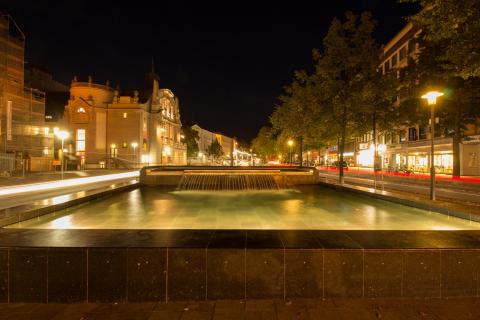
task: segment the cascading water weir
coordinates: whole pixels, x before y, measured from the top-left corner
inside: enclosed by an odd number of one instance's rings
[[[208,190],[212,191],[229,190],[233,191],[238,190],[275,190],[289,188],[299,185],[312,184],[318,184],[318,174],[314,168],[300,167],[276,167],[272,166],[254,167],[229,167],[207,166],[154,166],[142,168],[140,175],[140,185],[151,186],[173,187],[179,190]]]
[[[275,179],[273,175],[278,175],[280,171],[262,171],[258,170],[254,171],[233,171],[224,170],[220,171],[196,170],[186,170],[183,175],[177,187],[177,190],[208,190],[212,191],[217,190],[228,190],[232,191],[239,190],[278,190],[285,187],[280,183],[279,179]]]

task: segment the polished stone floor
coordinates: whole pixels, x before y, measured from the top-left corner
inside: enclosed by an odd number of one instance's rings
[[[375,319],[429,319],[442,320],[453,319],[457,320],[480,319],[480,302],[478,298],[462,298],[440,299],[391,299],[361,300],[357,299],[311,300],[306,299],[289,301],[277,300],[252,300],[242,301],[238,300],[195,302],[144,303],[86,304],[0,304],[0,320],[7,319],[24,320],[28,319],[45,320],[76,319],[147,320],[184,320],[189,319],[204,320],[250,320],[270,319],[274,320],[291,319],[318,319],[333,320],[352,319],[358,320]]]
[[[315,230],[453,230],[480,229],[480,223],[465,220],[368,197],[318,186],[309,186],[293,190],[271,191],[225,192],[170,191],[157,188],[142,188],[126,192],[9,226],[15,228],[82,229],[212,229]]]

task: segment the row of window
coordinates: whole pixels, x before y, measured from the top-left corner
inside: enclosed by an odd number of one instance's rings
[[[412,127],[407,130],[400,130],[398,135],[389,133],[384,135],[379,136],[378,143],[383,143],[388,144],[400,142],[423,140],[427,139],[427,134],[428,130],[424,127],[414,128],[416,127]],[[355,140],[359,143],[365,143],[373,141],[373,135],[370,133],[363,135]]]
[[[405,45],[390,58],[390,59],[385,62],[383,66],[384,72],[388,72],[391,69],[397,67],[398,62],[402,61],[406,58],[408,54],[410,54],[414,52],[416,48],[416,44],[414,41],[410,41]]]
[[[86,113],[86,111],[84,107],[79,107],[76,112],[79,113]],[[127,112],[124,112],[122,116],[125,120],[127,117]]]
[[[86,130],[84,129],[77,129],[76,134],[76,151],[78,152],[82,152],[86,151]],[[128,142],[123,140],[122,144],[122,148],[128,148],[129,146]],[[138,143],[133,143],[131,144],[132,148],[136,148],[138,147]],[[143,148],[146,149],[147,147],[146,141],[144,140],[143,144]],[[116,149],[116,146],[117,145],[113,144],[109,147],[111,147],[111,149]]]

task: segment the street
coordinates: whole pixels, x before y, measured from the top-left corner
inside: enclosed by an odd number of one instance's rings
[[[54,180],[43,182],[31,183],[5,186],[0,188],[0,209],[3,209],[24,204],[30,203],[37,200],[42,200],[53,197],[60,196],[77,192],[86,191],[105,187],[115,183],[134,180],[138,177],[138,171],[130,171],[115,173],[105,171],[95,173],[86,177],[65,179],[63,180]]]
[[[470,202],[480,203],[480,184],[475,182],[458,180],[458,182],[441,178],[436,181],[436,192],[438,197]],[[386,190],[395,190],[425,195],[429,195],[430,189],[430,180],[424,177],[418,178],[396,176],[385,174],[386,175],[377,174],[377,189],[381,191],[383,187]],[[374,187],[374,179],[373,172],[369,171],[363,171],[349,170],[345,172],[344,179],[346,183],[363,186]],[[320,168],[319,176],[321,181],[334,182],[338,182],[338,171],[334,170],[327,170],[324,168]]]

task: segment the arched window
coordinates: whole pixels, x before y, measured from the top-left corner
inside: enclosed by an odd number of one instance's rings
[[[77,113],[85,113],[86,112],[84,108],[83,107],[79,107],[77,110]]]

